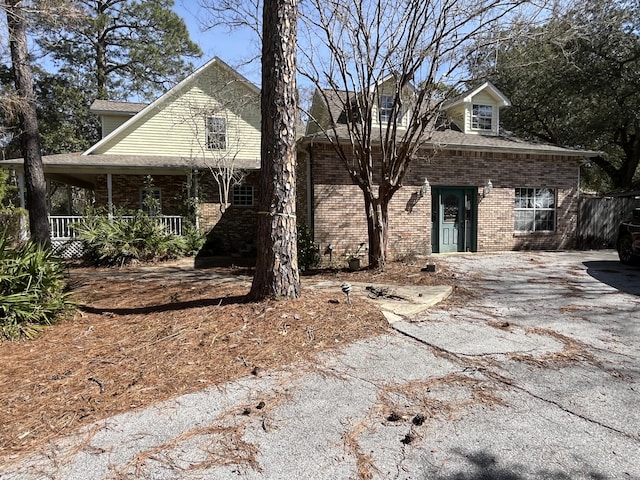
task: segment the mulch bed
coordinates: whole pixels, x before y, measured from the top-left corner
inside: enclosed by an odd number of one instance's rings
[[[0,458],[10,462],[33,450],[45,441],[67,434],[79,427],[122,412],[151,405],[163,400],[265,370],[276,369],[302,361],[312,361],[320,352],[386,332],[389,327],[374,303],[358,298],[348,305],[342,293],[305,287],[299,299],[253,303],[244,300],[249,288],[238,282],[221,282],[206,279],[206,273],[186,279],[180,275],[140,279],[141,268],[99,269],[70,267],[70,282],[75,285],[74,298],[81,307],[74,315],[49,328],[34,341],[0,341]],[[329,270],[310,272],[311,278],[384,284],[451,284],[454,278],[445,271],[423,274],[420,265],[393,263],[384,272]],[[252,273],[228,269],[211,269],[215,273],[229,275]]]

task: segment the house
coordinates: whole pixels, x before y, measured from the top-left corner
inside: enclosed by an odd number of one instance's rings
[[[42,159],[46,179],[89,189],[93,192],[96,207],[104,207],[110,212],[117,210],[152,209],[173,232],[180,233],[183,219],[190,217],[204,231],[217,226],[217,247],[221,252],[246,251],[255,247],[255,210],[254,206],[256,173],[260,165],[260,93],[258,88],[218,58],[214,58],[150,104],[118,102],[96,100],[90,110],[101,118],[102,139],[84,152],[46,156]],[[74,234],[67,226],[79,217],[53,216],[51,222],[54,244],[69,240]],[[13,169],[22,177],[22,159],[2,161],[0,166]]]
[[[84,152],[43,157],[46,179],[92,189],[96,204],[112,212],[117,209],[149,209],[179,234],[183,219],[190,216],[202,231],[210,231],[207,254],[251,257],[255,251],[257,174],[260,164],[260,93],[258,88],[216,57],[149,105],[97,100],[91,108],[101,119],[103,139]],[[388,258],[403,258],[417,254],[571,248],[576,242],[580,162],[594,153],[523,141],[500,129],[500,111],[511,103],[494,85],[487,83],[442,104],[443,121],[425,137],[420,154],[412,163],[401,188],[390,201]],[[322,253],[331,253],[334,261],[368,243],[363,194],[350,178],[326,133],[332,118],[343,125],[349,120],[339,93],[315,94],[311,108],[312,118],[298,144],[297,222],[311,227]],[[73,235],[67,225],[79,217],[52,217],[53,240],[67,241]],[[381,87],[375,114],[378,127],[388,121],[393,108]],[[0,166],[22,172],[22,159],[1,161]],[[412,112],[409,105],[398,119],[399,129],[406,129]]]
[[[395,193],[389,206],[389,237],[387,253],[390,259],[406,258],[418,254],[457,252],[483,252],[525,249],[563,249],[575,246],[578,208],[580,165],[584,159],[597,153],[562,148],[557,146],[523,141],[500,129],[500,110],[510,106],[509,100],[489,82],[441,104],[442,118],[427,135],[403,182],[403,187]],[[315,93],[310,112],[313,119],[299,145],[298,159],[309,201],[306,215],[322,252],[342,255],[355,252],[368,238],[363,195],[359,187],[353,183],[331,142],[349,142],[344,129],[350,115],[345,110],[348,100],[343,92],[325,91]],[[387,123],[392,104],[385,91],[394,90],[381,85],[374,109],[374,130]],[[410,105],[402,111],[398,119],[398,130],[406,129],[412,112]]]

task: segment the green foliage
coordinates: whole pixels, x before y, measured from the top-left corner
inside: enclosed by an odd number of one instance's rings
[[[493,45],[491,51],[480,49],[473,54],[472,69],[477,79],[488,78],[509,97],[513,105],[501,114],[501,120],[506,128],[525,138],[545,141],[569,147],[603,151],[604,155],[592,161],[599,169],[586,170],[582,180],[588,180],[593,188],[627,188],[639,177],[640,145],[636,140],[640,135],[640,124],[637,119],[640,108],[640,12],[637,3],[600,0],[586,0],[574,9],[563,12],[556,10],[545,26],[539,27],[522,26],[526,33],[517,41],[510,40],[512,32],[497,32],[489,44]]]
[[[85,216],[85,220],[81,223],[73,225],[83,246],[85,258],[94,265],[121,266],[137,261],[144,262],[160,261],[177,258],[185,254],[189,247],[183,238],[177,237],[169,232],[153,217],[148,215],[142,211],[137,211],[131,216],[117,214],[111,219],[102,211],[89,211]]]
[[[184,243],[184,249],[183,251],[186,256],[193,256],[197,254],[203,246],[205,242],[205,236],[193,224],[189,222],[184,222],[182,230],[182,239]]]
[[[64,266],[52,257],[51,251],[31,242],[14,249],[10,248],[6,237],[2,236],[0,240],[0,337],[13,339],[22,336],[31,338],[45,326],[51,324],[63,313],[72,309],[73,305],[69,297],[64,276]]]
[[[76,3],[78,14],[68,19],[64,25],[53,23],[45,16],[37,20],[39,27],[37,42],[45,53],[50,53],[63,75],[71,75],[90,79],[93,85],[90,89],[94,98],[124,100],[133,97],[150,100],[190,73],[191,67],[183,58],[188,57],[199,57],[202,53],[199,47],[190,40],[186,24],[172,9],[174,2],[170,0],[145,0],[91,1],[83,0]]]
[[[16,187],[10,183],[10,174],[8,170],[0,169],[0,211],[5,207],[7,207],[13,204],[17,193],[17,187]]]
[[[89,111],[94,98],[94,94],[87,84],[86,80],[76,75],[51,74],[37,69],[34,73],[36,78],[35,85],[39,123],[43,154],[48,155],[81,151],[85,150],[100,139],[100,126],[98,117]]]
[[[313,240],[313,232],[307,225],[299,225],[297,228],[297,242],[298,264],[300,269],[305,270],[316,267],[321,263],[321,257],[317,246]]]

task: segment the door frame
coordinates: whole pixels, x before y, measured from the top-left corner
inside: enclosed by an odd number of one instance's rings
[[[462,242],[458,242],[458,252],[477,252],[477,230],[478,208],[478,188],[465,186],[432,186],[431,191],[431,217],[432,221],[431,238],[432,253],[440,253],[440,224],[441,220],[440,215],[442,200],[447,193],[458,192],[463,196],[463,205],[465,205],[465,220],[461,224],[461,235]]]

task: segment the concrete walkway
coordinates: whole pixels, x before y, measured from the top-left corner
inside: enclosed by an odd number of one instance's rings
[[[640,269],[621,266],[612,251],[519,253],[438,257],[436,262],[456,272],[462,288],[474,291],[474,295],[445,309],[437,305],[405,317],[391,304],[394,332],[350,345],[342,351],[326,354],[317,365],[297,365],[180,397],[153,407],[104,420],[54,444],[18,465],[0,468],[1,479],[409,479],[413,480],[640,479],[640,275]]]

